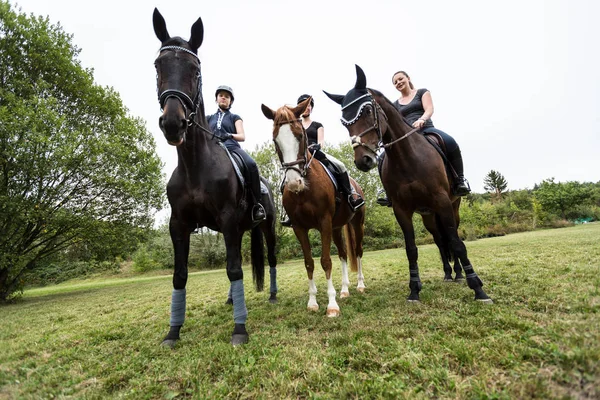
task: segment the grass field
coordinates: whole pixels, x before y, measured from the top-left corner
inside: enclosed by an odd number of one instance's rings
[[[178,346],[173,350],[158,345],[168,329],[171,288],[171,276],[85,281],[26,291],[20,302],[0,307],[0,399],[9,398],[276,398],[477,398],[488,399],[555,398],[600,399],[600,222],[561,229],[523,233],[466,243],[469,255],[495,305],[473,302],[473,293],[465,284],[445,283],[436,247],[420,246],[421,304],[408,304],[408,270],[404,249],[369,252],[363,257],[367,290],[363,296],[351,288],[351,298],[339,300],[342,316],[336,319],[325,318],[326,284],[321,268],[316,275],[320,308],[316,314],[305,310],[308,298],[306,274],[301,261],[287,262],[279,267],[279,304],[269,305],[267,292],[255,293],[251,286],[250,272],[245,272],[250,344],[234,348],[229,343],[232,326],[232,309],[224,305],[229,282],[224,271],[194,273],[189,278],[187,317]],[[333,273],[339,295],[340,267],[336,258]]]

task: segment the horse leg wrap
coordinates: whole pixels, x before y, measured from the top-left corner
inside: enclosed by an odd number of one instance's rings
[[[467,265],[469,266],[463,266],[464,271],[465,271],[467,283],[469,287],[470,288],[474,290],[483,286],[483,283],[476,273],[474,271],[471,265]]]
[[[246,324],[247,314],[248,314],[245,302],[243,281],[241,278],[240,280],[232,281],[231,284],[231,290],[233,302],[233,312],[234,320],[235,324]]]
[[[412,272],[411,270],[410,274],[410,278],[409,287],[414,290],[419,291],[421,290],[422,286],[418,272]]]
[[[182,326],[184,322],[185,318],[186,300],[186,288],[182,289],[173,289],[171,307],[170,326]]]
[[[278,292],[276,276],[277,276],[277,271],[276,267],[270,267],[270,293],[276,293]]]

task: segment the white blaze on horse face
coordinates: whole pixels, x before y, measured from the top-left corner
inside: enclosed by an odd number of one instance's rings
[[[282,154],[283,159],[283,163],[291,163],[297,160],[299,156],[299,142],[294,135],[289,125],[290,124],[283,124],[280,128],[277,136],[275,140]],[[297,193],[304,190],[305,186],[303,178],[297,170],[293,169],[287,169],[284,183],[290,191]]]

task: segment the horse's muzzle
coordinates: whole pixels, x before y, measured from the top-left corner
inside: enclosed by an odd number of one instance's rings
[[[370,170],[375,167],[377,163],[375,158],[368,155],[363,155],[359,160],[355,160],[355,164],[358,169],[364,172],[366,172]]]
[[[165,137],[170,145],[178,146],[183,143],[185,133],[187,129],[188,124],[186,119],[182,118],[168,118],[163,115],[159,119],[159,126]]]

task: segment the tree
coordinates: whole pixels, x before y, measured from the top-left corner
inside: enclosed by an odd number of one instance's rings
[[[498,197],[502,197],[502,193],[507,189],[507,181],[501,173],[494,170],[491,170],[484,179],[484,188],[486,191],[495,193]]]
[[[567,183],[554,182],[554,178],[543,181],[534,192],[534,196],[541,205],[544,211],[560,215],[563,219],[567,219],[567,212],[573,209],[578,205],[589,201],[592,191],[592,186],[573,181],[565,182]]]
[[[164,186],[160,160],[155,151],[155,142],[141,119],[129,116],[118,94],[111,88],[103,88],[94,84],[92,71],[82,67],[77,57],[80,51],[71,43],[72,35],[66,34],[59,25],[52,25],[47,18],[28,16],[12,10],[8,2],[0,1],[0,301],[4,301],[24,286],[25,272],[36,268],[43,259],[81,242],[107,243],[113,237],[122,238],[124,225],[132,232],[151,225],[154,212],[164,204]]]

